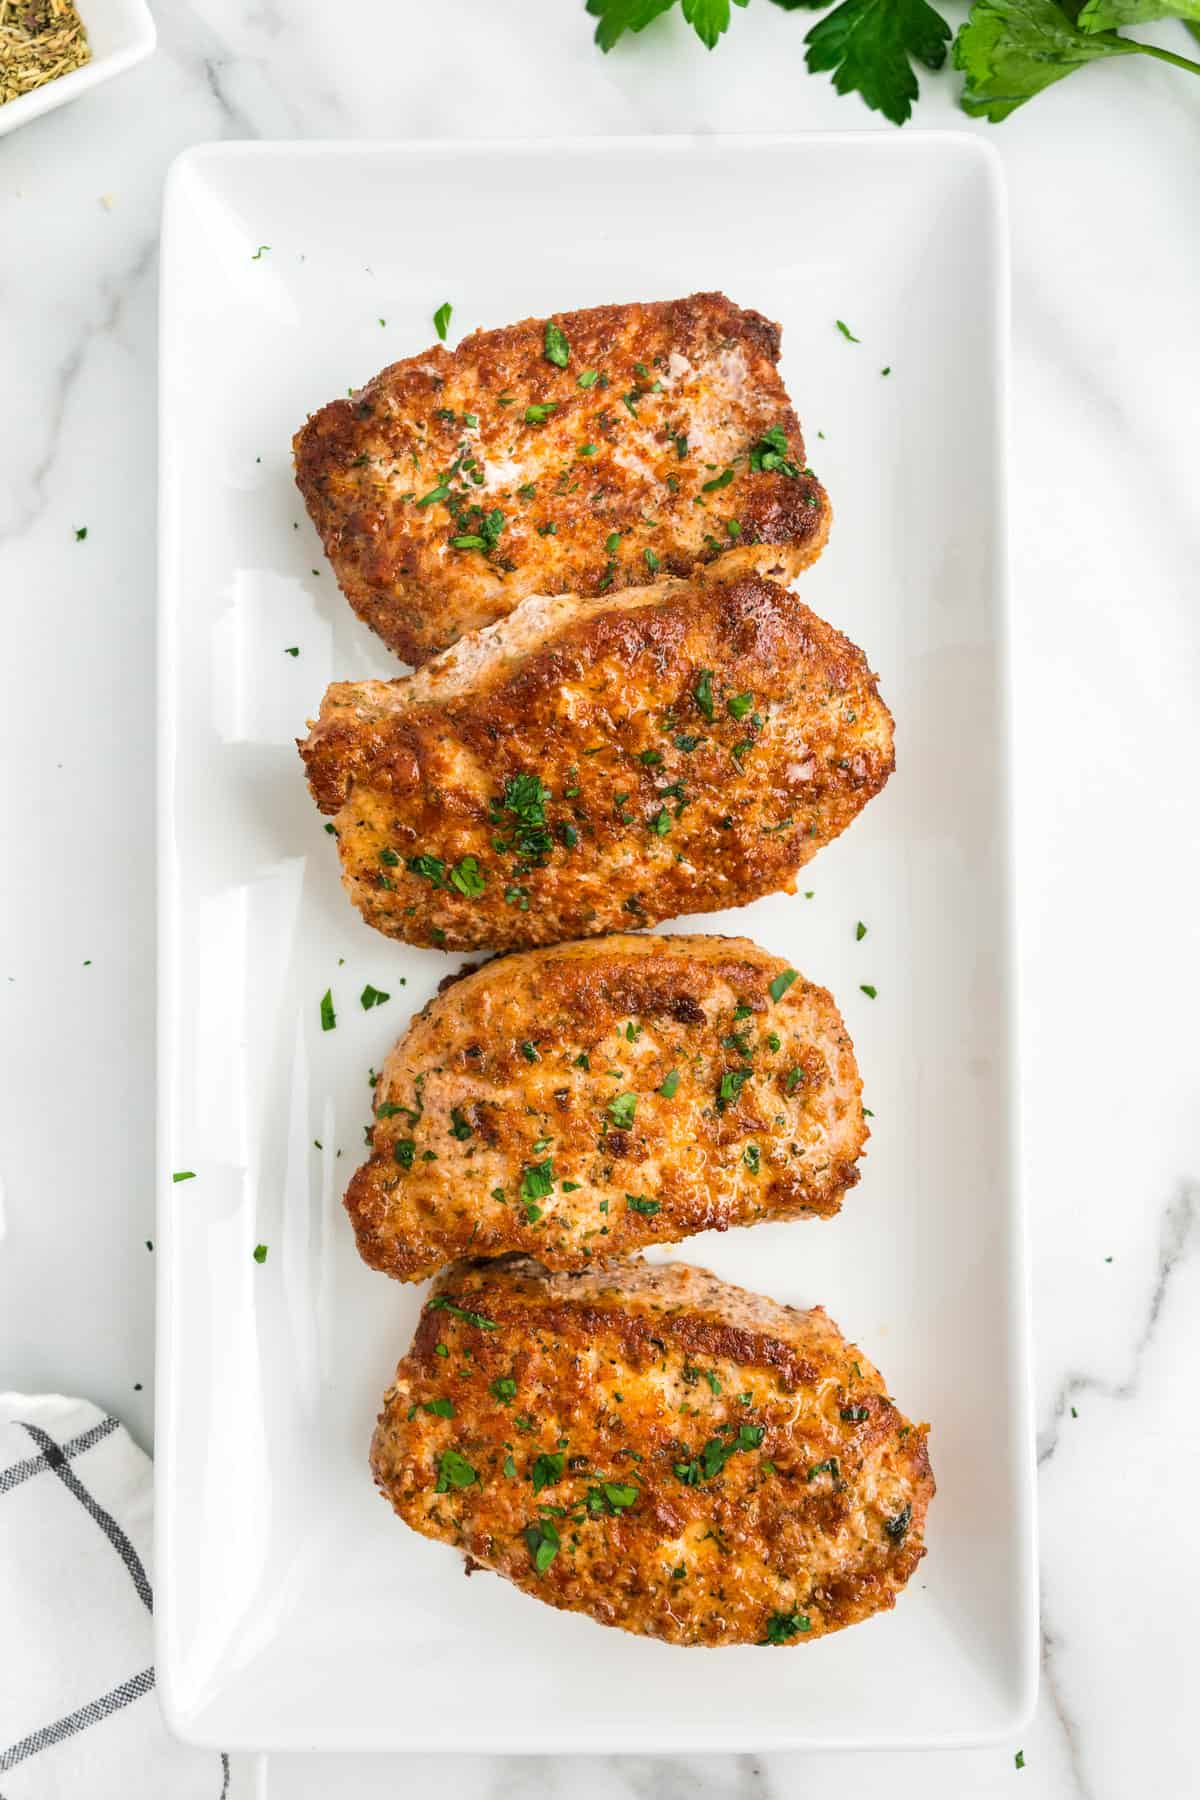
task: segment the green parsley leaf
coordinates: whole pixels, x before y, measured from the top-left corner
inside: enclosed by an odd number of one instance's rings
[[[695,689],[693,691],[698,708],[707,721],[714,721],[715,714],[712,687],[712,671],[705,669],[700,672]]]
[[[568,365],[570,349],[568,341],[562,329],[552,319],[546,321],[544,343],[544,358],[557,367],[565,369]]]
[[[422,1410],[431,1415],[446,1418],[450,1418],[455,1416],[453,1403],[448,1397],[438,1397],[433,1400],[421,1403]]]
[[[773,1001],[778,1003],[798,977],[797,971],[789,968],[782,971],[770,982],[768,990]]]
[[[707,493],[722,489],[732,483],[734,472],[732,467],[728,467],[719,475],[701,485],[701,493]]]
[[[1166,18],[1200,21],[1200,0],[1087,0],[1076,16],[1076,23],[1081,30],[1091,33],[1118,29],[1123,26]],[[1193,30],[1193,35],[1200,37],[1200,31]]]
[[[799,1635],[807,1633],[811,1630],[811,1618],[797,1612],[787,1613],[774,1613],[768,1618],[765,1636],[759,1642],[765,1645],[783,1645]]]
[[[450,1133],[456,1140],[465,1141],[473,1137],[473,1128],[467,1120],[459,1107],[452,1107]]]
[[[438,1478],[435,1491],[440,1494],[452,1489],[464,1489],[479,1482],[476,1471],[459,1453],[452,1449],[445,1449],[438,1458]]]
[[[85,525],[84,527],[75,528],[75,541],[79,542],[86,541],[88,534],[88,529]]]
[[[669,1099],[673,1098],[678,1089],[680,1078],[679,1069],[672,1069],[656,1091],[662,1096]]]
[[[434,888],[444,887],[445,865],[443,860],[425,855],[408,858],[407,868],[413,873],[430,881]],[[380,852],[381,860],[387,860],[385,853]]]
[[[486,878],[474,856],[465,856],[449,873],[449,884],[460,893],[469,898],[476,898],[482,895],[487,887]]]
[[[489,1391],[500,1403],[507,1405],[515,1398],[517,1391],[517,1383],[513,1377],[500,1377],[492,1381],[489,1385]]]
[[[536,1457],[532,1466],[531,1480],[535,1494],[541,1492],[545,1487],[556,1484],[562,1478],[565,1458],[563,1452],[541,1453]]]
[[[541,1574],[546,1571],[558,1553],[560,1542],[556,1528],[548,1519],[526,1526],[522,1534],[529,1550],[536,1572]]]
[[[667,809],[663,808],[654,816],[650,823],[650,830],[659,837],[665,837],[671,831],[672,823],[671,815]]]
[[[408,1170],[413,1167],[415,1156],[415,1141],[410,1138],[403,1138],[396,1141],[393,1148],[394,1161],[402,1168]]]
[[[619,1484],[605,1481],[596,1486],[588,1487],[586,1501],[589,1514],[593,1516],[608,1514],[618,1515],[636,1503],[639,1491],[635,1485]]]
[[[1014,1760],[1014,1765],[1015,1769],[1020,1770],[1025,1767],[1025,1758],[1023,1750],[1019,1750],[1015,1753]]]
[[[450,487],[444,483],[440,483],[417,501],[415,506],[422,508],[434,503],[446,500],[450,494]]]
[[[860,990],[868,997],[875,999],[877,996],[877,989],[874,985],[868,984],[860,984]]]
[[[788,1075],[786,1083],[786,1091],[788,1095],[794,1093],[796,1089],[805,1079],[805,1072],[798,1068],[793,1068]]]
[[[364,988],[360,996],[360,1003],[363,1010],[368,1010],[386,1003],[390,998],[390,994],[376,988],[369,982]]]
[[[251,256],[250,260],[261,260],[264,252],[271,250],[271,245],[263,244],[258,247],[255,253]]]
[[[1142,44],[1113,35],[1097,35],[1098,24],[1084,25],[1083,13],[1074,23],[1068,10],[1050,0],[977,0],[955,41],[953,61],[967,75],[961,102],[964,112],[999,123],[1027,100],[1088,62],[1142,51]],[[1112,0],[1100,0],[1093,18],[1104,17],[1112,8]]]
[[[496,1322],[474,1312],[460,1308],[444,1295],[438,1295],[428,1302],[428,1310],[443,1310],[481,1329],[498,1329]]]
[[[749,1068],[728,1070],[723,1073],[718,1087],[717,1098],[718,1110],[722,1112],[732,1103],[738,1099],[743,1087],[753,1074],[753,1070]]]
[[[606,1110],[613,1126],[622,1129],[629,1129],[634,1121],[637,1105],[637,1096],[631,1092],[622,1092],[609,1102]]]
[[[867,934],[868,928],[861,920],[857,922],[855,933],[856,941],[861,941]]]
[[[540,404],[532,404],[526,407],[524,415],[524,422],[528,424],[544,424],[552,412],[557,409],[558,403],[553,402]]]
[[[837,329],[847,340],[856,344],[862,341],[852,333],[844,321],[839,319],[835,321]]]
[[[902,1543],[907,1535],[911,1521],[912,1505],[907,1503],[898,1514],[885,1520],[884,1529],[889,1538],[896,1543]]]
[[[761,1160],[761,1154],[760,1147],[756,1144],[748,1144],[743,1153],[743,1161],[752,1174],[756,1175],[760,1172]]]
[[[548,1196],[553,1190],[554,1181],[552,1163],[552,1159],[548,1158],[538,1163],[527,1166],[523,1170],[519,1191],[522,1201],[532,1202]]]
[[[784,426],[776,425],[765,431],[749,449],[749,461],[752,472],[777,472],[794,479],[798,477],[800,472],[795,463],[789,460],[787,434]]]
[[[643,552],[644,559],[648,568],[651,573],[656,573],[659,569],[661,565],[660,559],[653,550],[647,547]]]
[[[444,342],[446,340],[448,327],[452,313],[452,304],[444,301],[438,308],[433,316],[433,323],[439,339]]]
[[[331,989],[327,989],[320,1002],[320,1015],[321,1027],[323,1031],[330,1031],[336,1027],[336,1015],[332,998]]]
[[[661,1201],[651,1200],[644,1196],[637,1196],[626,1194],[625,1197],[628,1208],[645,1216],[651,1217],[657,1214],[661,1209]]]
[[[832,69],[835,88],[842,94],[858,90],[867,104],[898,125],[905,123],[920,89],[911,63],[914,59],[933,71],[943,67],[952,30],[926,0],[847,0],[822,19],[806,34],[807,66],[813,73]],[[839,327],[848,338],[852,336],[839,321]]]
[[[587,390],[594,386],[599,378],[599,370],[587,370],[580,374],[576,384],[578,388]]]
[[[294,658],[298,658],[300,651],[298,646],[294,647],[286,647],[284,653]]]
[[[746,692],[729,698],[727,702],[727,708],[730,714],[735,720],[739,721],[749,713],[753,705],[753,692]]]
[[[175,1184],[196,1178],[194,1171],[185,1171],[173,1172],[172,1180]]]
[[[264,1244],[258,1244],[253,1251],[253,1260],[260,1265],[266,1262],[268,1252],[268,1247]]]

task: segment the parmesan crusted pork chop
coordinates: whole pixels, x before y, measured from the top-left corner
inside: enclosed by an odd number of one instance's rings
[[[579,1275],[549,1274],[534,1260],[455,1264],[440,1278],[385,1400],[371,1447],[375,1481],[403,1520],[555,1607],[677,1645],[805,1643],[890,1608],[922,1558],[926,1510],[934,1492],[924,1425],[909,1424],[872,1364],[820,1310],[798,1311],[725,1284],[699,1268],[631,1262]]]
[[[658,572],[685,576],[699,565],[719,562],[731,575],[753,569],[789,579],[821,553],[831,523],[827,496],[806,465],[799,424],[777,372],[780,328],[716,293],[666,303],[603,307],[474,334],[451,353],[440,346],[393,365],[347,399],[337,399],[311,417],[294,439],[296,478],[341,586],[357,613],[404,659],[418,664],[465,633],[503,617],[530,594],[597,594],[637,585]]]
[[[386,1061],[377,1084],[371,1157],[354,1176],[345,1199],[365,1261],[403,1280],[422,1280],[457,1257],[523,1251],[553,1269],[578,1269],[654,1242],[673,1242],[699,1231],[837,1212],[868,1137],[853,1046],[831,996],[746,939],[697,936],[613,936],[502,958],[449,983],[420,1013]]]
[[[742,904],[776,890],[794,891],[797,870],[845,827],[887,780],[893,765],[892,722],[863,654],[790,592],[753,574],[666,582],[584,602],[568,596],[529,599],[508,619],[465,639],[414,675],[397,680],[334,684],[301,751],[317,804],[334,822],[346,888],[369,924],[407,942],[462,950],[546,944]]]

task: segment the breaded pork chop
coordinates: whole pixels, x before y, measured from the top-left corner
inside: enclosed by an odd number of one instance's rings
[[[752,575],[669,582],[593,600],[532,598],[505,621],[468,637],[412,677],[332,685],[302,752],[317,805],[334,820],[346,888],[370,925],[409,942],[458,949],[518,947],[556,942],[739,904],[795,884],[796,873],[822,845],[838,835],[886,781],[893,765],[892,722],[862,652],[784,588]]]
[[[934,1490],[923,1425],[911,1426],[889,1397],[879,1372],[819,1309],[801,1312],[720,1282],[705,1270],[678,1264],[650,1268],[636,1260],[580,1275],[547,1274],[538,1262],[518,1258],[454,1265],[440,1278],[387,1396],[372,1442],[376,1483],[408,1526],[453,1546],[550,1605],[678,1645],[805,1643],[891,1607],[923,1556],[924,1517]]]
[[[732,574],[754,569],[789,579],[818,555],[830,529],[828,498],[806,464],[799,424],[778,374],[779,328],[716,293],[666,303],[602,307],[473,334],[452,353],[440,346],[393,365],[347,399],[337,399],[310,418],[294,439],[296,478],[342,589],[359,615],[403,658],[418,664],[462,635],[504,616],[529,594],[596,594],[641,584],[658,571],[679,576],[717,560]]]
[[[837,1212],[868,1137],[853,1047],[831,995],[746,939],[697,936],[613,936],[501,958],[451,983],[423,1009],[387,1059],[377,1083],[371,1157],[352,1179],[345,1201],[365,1261],[403,1280],[421,1280],[460,1256],[527,1252],[552,1269],[578,1269],[654,1242],[672,1242],[702,1230]]]

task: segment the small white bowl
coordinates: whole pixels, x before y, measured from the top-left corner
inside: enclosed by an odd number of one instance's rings
[[[150,54],[156,44],[156,29],[145,0],[76,0],[77,11],[86,29],[92,55],[86,64],[0,107],[0,136],[133,66]]]

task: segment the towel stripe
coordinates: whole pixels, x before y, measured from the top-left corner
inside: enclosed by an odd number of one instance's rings
[[[152,1592],[140,1558],[133,1544],[118,1523],[93,1497],[67,1464],[61,1447],[40,1428],[25,1421],[18,1421],[37,1443],[53,1471],[101,1528],[121,1557],[147,1610],[153,1612]]]
[[[83,1453],[118,1429],[118,1421],[109,1415],[96,1424],[58,1448],[62,1456],[68,1460]],[[44,1452],[17,1463],[0,1472],[0,1493],[6,1492],[51,1466]]]
[[[147,1668],[101,1698],[90,1703],[52,1725],[41,1729],[5,1751],[0,1751],[0,1771],[9,1770],[28,1757],[52,1746],[92,1725],[144,1695],[154,1687],[155,1677],[153,1668]]]

